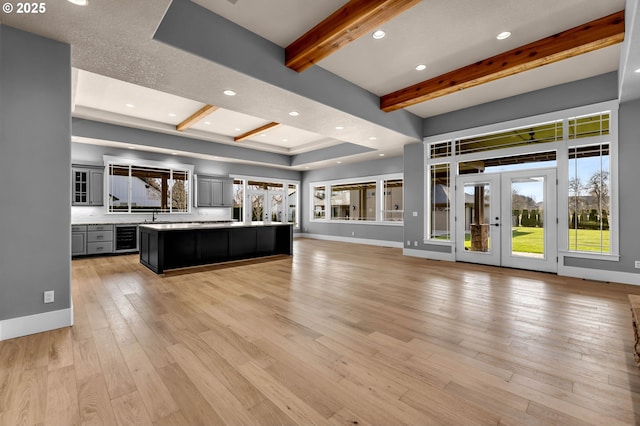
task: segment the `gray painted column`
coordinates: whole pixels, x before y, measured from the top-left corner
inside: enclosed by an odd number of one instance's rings
[[[71,308],[70,281],[70,201],[71,51],[68,45],[5,26],[0,25],[0,326],[3,321],[53,311],[65,310]],[[55,303],[43,304],[43,293],[47,290],[55,290]]]

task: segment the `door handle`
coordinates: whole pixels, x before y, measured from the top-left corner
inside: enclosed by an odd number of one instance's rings
[[[494,223],[489,225],[492,226],[498,227],[501,225],[498,223]]]

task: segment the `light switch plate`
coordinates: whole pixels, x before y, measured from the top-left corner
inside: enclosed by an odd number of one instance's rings
[[[44,294],[44,303],[53,303],[54,301],[54,291],[45,291]]]

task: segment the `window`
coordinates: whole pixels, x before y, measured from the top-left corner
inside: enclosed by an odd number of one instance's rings
[[[618,256],[617,163],[617,103],[613,101],[553,113],[444,134],[425,139],[425,180],[426,184],[425,211],[425,240],[453,242],[452,228],[456,209],[462,214],[463,209],[455,205],[455,181],[460,175],[540,168],[556,168],[558,182],[558,252],[571,252],[569,256],[607,260],[616,260]]]
[[[233,220],[238,221],[243,221],[244,194],[244,180],[235,179],[233,185]]]
[[[265,221],[285,223],[293,223],[295,228],[299,228],[298,206],[299,190],[298,192],[299,182],[284,180],[280,181],[267,178],[245,177],[239,176],[234,181],[234,220],[243,221]]]
[[[610,211],[610,167],[609,144],[594,145],[569,148],[569,179],[568,183],[569,209],[568,249],[572,251],[593,252],[611,254]]]
[[[298,184],[288,184],[287,189],[287,203],[288,207],[287,214],[287,223],[293,223],[295,228],[299,226],[298,211],[297,207],[298,205]]]
[[[443,163],[441,164],[434,164],[430,165],[429,181],[430,183],[430,198],[429,221],[429,238],[434,239],[447,241],[451,239],[451,197],[453,196],[450,183],[450,163]]]
[[[331,185],[331,220],[367,220],[376,221],[376,182],[364,182],[366,183]]]
[[[192,170],[188,169],[170,168],[132,164],[120,164],[108,163],[109,174],[107,186],[109,205],[109,212],[120,213],[155,212],[166,213],[184,213],[189,212],[190,188],[190,177]]]
[[[325,186],[318,186],[313,188],[313,219],[326,219],[326,204],[325,206],[326,193]]]
[[[382,224],[402,224],[404,209],[403,179],[401,173],[369,177],[364,177],[358,180],[344,180],[314,183],[309,186],[311,197],[312,212],[310,216],[311,220],[363,222]]]
[[[390,179],[388,180],[383,180],[383,200],[382,221],[403,221],[403,179]]]

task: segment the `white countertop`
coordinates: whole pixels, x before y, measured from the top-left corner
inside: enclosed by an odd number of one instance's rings
[[[192,223],[189,222],[185,223],[175,223],[153,224],[148,223],[138,225],[141,227],[152,229],[158,231],[187,230],[208,229],[231,228],[260,227],[267,226],[292,226],[292,223],[286,223],[274,222],[270,223],[266,222],[238,222],[216,223]]]

